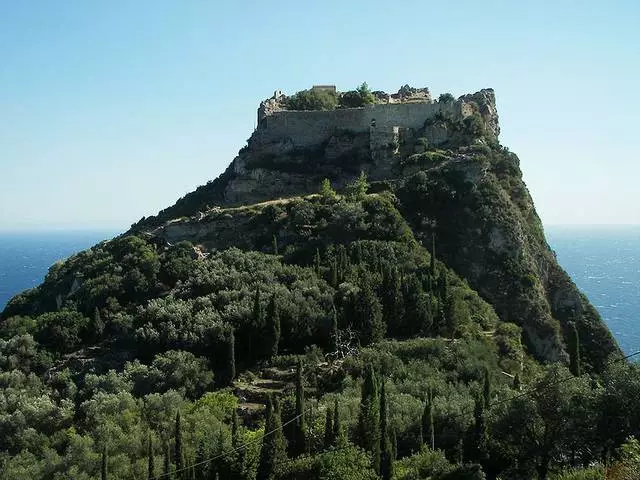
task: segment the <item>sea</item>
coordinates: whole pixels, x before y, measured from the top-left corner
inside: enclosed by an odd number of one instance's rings
[[[625,353],[630,354],[640,350],[640,262],[640,226],[546,226],[545,231],[549,245],[555,252],[559,262],[599,311]],[[58,232],[0,233],[0,312],[13,295],[39,284],[53,263],[117,234],[112,231],[62,231]]]

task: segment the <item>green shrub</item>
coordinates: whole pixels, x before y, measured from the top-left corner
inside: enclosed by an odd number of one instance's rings
[[[334,110],[338,105],[338,97],[336,93],[331,91],[316,89],[311,89],[309,90],[302,90],[287,99],[286,106],[290,110]]]

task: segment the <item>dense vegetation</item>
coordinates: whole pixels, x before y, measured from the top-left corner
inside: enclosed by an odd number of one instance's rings
[[[371,104],[377,101],[365,81],[357,89],[340,93],[318,88],[300,91],[286,99],[286,108],[290,110],[332,110],[338,108],[350,108],[361,107],[366,104]]]
[[[615,345],[585,301],[581,314],[554,306],[562,327],[544,319],[552,317],[544,303],[535,253],[513,249],[483,262],[493,267],[485,272],[460,259],[483,255],[489,232],[522,223],[533,242],[544,243],[544,236],[519,179],[516,157],[497,145],[447,146],[437,149],[418,139],[411,155],[396,158],[401,181],[372,193],[364,173],[338,193],[326,179],[316,195],[215,213],[232,229],[202,237],[199,246],[186,241],[171,244],[155,236],[130,233],[97,245],[51,267],[42,285],[12,298],[0,318],[0,479],[130,479],[134,478],[215,479],[437,479],[532,478],[566,480],[636,478],[640,466],[640,369],[615,355]],[[569,354],[565,362],[543,364],[536,359],[529,337],[518,324],[539,317],[539,330],[563,328]],[[447,126],[473,138],[482,135],[472,124]],[[192,216],[190,198],[174,207]],[[482,172],[482,180],[469,182],[472,172]],[[563,277],[553,273],[547,282],[563,282]],[[196,202],[208,198],[203,188]]]

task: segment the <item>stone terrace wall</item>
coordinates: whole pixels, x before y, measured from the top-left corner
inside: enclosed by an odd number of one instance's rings
[[[461,115],[461,104],[457,102],[449,103],[430,103],[398,104],[379,104],[367,105],[361,108],[339,109],[328,111],[277,111],[265,116],[259,124],[251,139],[250,145],[257,147],[289,138],[298,149],[317,145],[326,140],[338,130],[348,130],[358,133],[371,132],[372,138],[372,144],[376,144],[375,138],[377,131],[386,138],[393,127],[419,129],[423,127],[426,120],[441,111],[456,115]],[[375,119],[375,128],[371,125]]]

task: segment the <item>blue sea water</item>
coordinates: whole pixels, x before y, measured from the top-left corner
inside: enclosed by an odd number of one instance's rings
[[[556,253],[559,263],[569,274],[580,289],[585,293],[604,319],[625,354],[629,354],[640,351],[640,226],[558,227],[545,227],[548,243]]]
[[[622,227],[554,227],[545,228],[549,245],[556,253],[558,261],[597,308],[616,338],[624,352],[628,354],[640,350],[640,260],[640,226]],[[13,295],[25,289],[34,287],[42,281],[49,267],[56,261],[67,257],[100,241],[114,236],[115,232],[102,231],[79,232],[21,233],[0,233],[0,311]]]
[[[64,259],[101,241],[116,236],[114,231],[56,231],[54,232],[0,232],[0,312],[14,295],[26,289],[35,287],[41,283],[50,266],[58,260]]]

